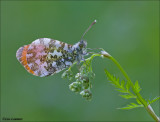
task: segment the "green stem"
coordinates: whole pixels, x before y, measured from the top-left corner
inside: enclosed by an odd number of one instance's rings
[[[139,92],[136,91],[133,83],[125,71],[122,67],[118,62],[116,59],[115,59],[109,54],[105,52],[105,53],[100,54],[96,53],[98,54],[94,53],[89,59],[88,57],[88,60],[92,59],[96,56],[102,56],[102,55],[106,58],[108,58],[112,60],[116,65],[122,73],[126,79],[129,83],[133,91],[137,97],[137,98],[142,104],[146,110],[150,115],[156,122],[160,122],[160,118],[157,116],[152,108],[147,102],[145,99],[143,99]],[[104,51],[103,48],[102,50]]]
[[[112,56],[108,55],[104,55],[104,57],[111,59],[116,65],[122,73],[126,79],[130,84],[133,91],[137,97],[137,98],[143,105],[147,111],[155,121],[160,122],[160,119],[159,118],[155,113],[151,106],[147,104],[148,103],[144,100],[146,99],[143,99],[139,92],[136,92],[135,88],[133,83],[127,74],[122,67],[118,62],[118,61],[115,60]]]

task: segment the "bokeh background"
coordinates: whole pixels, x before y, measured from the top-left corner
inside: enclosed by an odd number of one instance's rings
[[[19,63],[16,58],[16,52],[18,48],[24,45],[29,44],[36,39],[46,37],[56,39],[71,44],[78,42],[86,28],[90,25],[93,20],[97,19],[97,24],[86,34],[85,38],[88,43],[88,47],[93,48],[101,47],[108,51],[111,55],[117,59],[127,72],[133,81],[138,80],[142,89],[141,93],[144,98],[151,99],[159,95],[159,14],[158,1],[76,1],[1,1],[1,113],[1,117],[16,118],[23,118],[23,121],[153,121],[144,108],[140,108],[129,110],[120,110],[115,108],[122,107],[135,100],[126,100],[120,97],[118,92],[114,90],[113,86],[109,84],[104,72],[104,68],[106,68],[112,73],[124,79],[124,78],[116,67],[110,60],[97,57],[93,62],[93,70],[96,75],[95,79],[92,81],[93,85],[92,91],[93,95],[92,101],[88,102],[79,95],[74,93],[69,90],[68,85],[70,84],[68,80],[61,79],[62,72],[49,77],[41,78],[29,74]],[[159,116],[159,102],[157,102],[152,105],[155,111]]]

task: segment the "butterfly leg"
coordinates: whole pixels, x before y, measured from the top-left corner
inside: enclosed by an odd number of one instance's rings
[[[102,48],[94,48],[90,49],[92,48],[87,48],[87,50],[97,50],[97,49],[101,50],[101,51],[97,53],[100,54],[101,54],[102,50],[103,51],[106,51]],[[88,52],[88,54],[96,54],[96,52]]]
[[[87,50],[95,50],[99,49],[100,50],[105,50],[102,48],[87,48]]]

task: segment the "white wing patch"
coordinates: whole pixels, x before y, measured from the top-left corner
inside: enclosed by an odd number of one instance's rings
[[[55,41],[55,45],[57,49],[60,47],[61,47],[60,41],[56,40]]]
[[[63,47],[64,50],[68,51],[68,44],[65,44],[64,49]]]
[[[53,62],[52,65],[52,67],[57,67],[56,62]]]
[[[66,61],[65,64],[71,66],[72,64],[72,62],[70,62]]]
[[[43,38],[44,44],[47,48],[49,48],[49,44],[51,40],[50,38]]]

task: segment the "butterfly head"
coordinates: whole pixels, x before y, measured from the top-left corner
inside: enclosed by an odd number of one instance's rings
[[[83,60],[85,55],[87,55],[87,51],[86,46],[87,48],[87,42],[83,40],[79,41],[78,43],[74,44],[72,49],[74,49],[72,51],[76,53],[76,62],[77,60],[79,64],[81,60]]]
[[[87,41],[83,40],[82,39],[79,43],[80,50],[81,49],[88,47],[87,46]]]
[[[73,45],[75,46],[73,46],[75,50],[81,53],[82,55],[83,53],[83,51],[86,50],[87,44],[88,43],[84,40],[82,40],[77,43]]]

